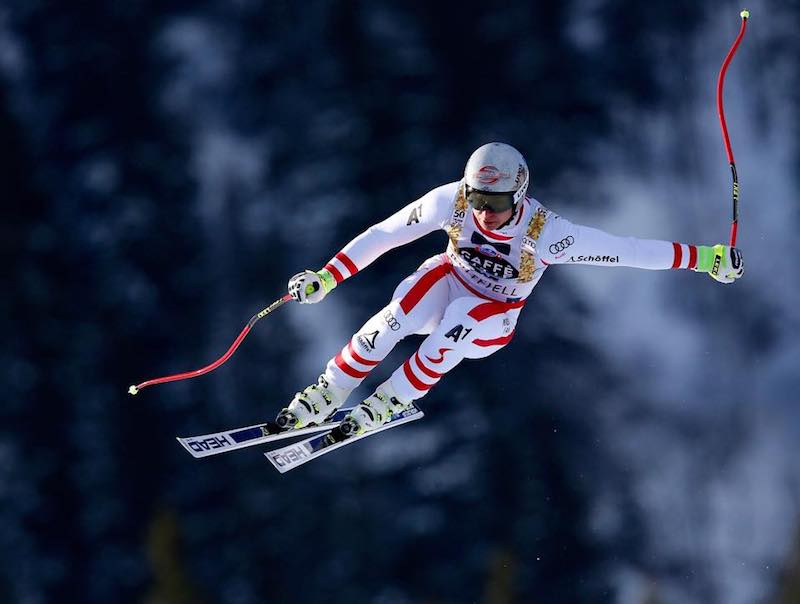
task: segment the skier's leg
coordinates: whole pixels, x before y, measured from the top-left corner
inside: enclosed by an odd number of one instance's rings
[[[385,422],[391,414],[407,407],[409,403],[426,395],[442,376],[456,366],[465,358],[483,358],[501,349],[511,340],[522,303],[493,302],[470,296],[458,298],[449,304],[440,323],[423,342],[417,352],[408,359],[369,397],[346,418],[342,426],[344,433],[357,433],[375,428]]]
[[[355,333],[344,347],[328,362],[325,372],[319,377],[318,382],[297,393],[287,408],[282,411],[277,420],[281,426],[301,426],[322,421],[342,405],[349,395],[390,352],[399,341],[409,334],[423,332],[428,333],[440,321],[448,300],[448,286],[445,277],[450,268],[439,255],[423,263],[417,271],[401,282],[395,290],[391,302],[372,317]]]

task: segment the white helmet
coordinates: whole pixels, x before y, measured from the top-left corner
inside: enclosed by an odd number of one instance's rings
[[[465,185],[473,190],[490,193],[513,193],[513,199],[514,205],[525,196],[529,181],[529,170],[525,160],[520,152],[508,144],[496,142],[491,142],[480,147],[472,153],[465,167],[464,178]]]

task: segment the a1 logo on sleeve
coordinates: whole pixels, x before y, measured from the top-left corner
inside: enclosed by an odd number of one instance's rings
[[[414,207],[408,218],[406,226],[409,226],[415,223],[419,223],[421,218],[422,210],[422,204],[418,204],[420,205]]]

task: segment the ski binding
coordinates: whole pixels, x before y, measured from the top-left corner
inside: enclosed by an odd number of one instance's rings
[[[322,434],[318,434],[296,443],[264,453],[267,458],[280,473],[285,473],[309,461],[366,437],[371,436],[388,429],[397,427],[403,424],[423,418],[425,414],[412,403],[409,407],[400,412],[395,414],[385,423],[379,427],[359,435],[346,437],[335,427]]]
[[[202,458],[274,441],[331,430],[337,426],[352,409],[339,409],[323,423],[300,428],[282,429],[272,421],[265,423],[208,434],[186,437],[177,437],[178,442],[195,458]]]

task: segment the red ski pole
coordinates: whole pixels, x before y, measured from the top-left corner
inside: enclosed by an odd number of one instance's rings
[[[723,62],[718,76],[716,100],[724,144],[732,174],[733,184],[732,190],[733,214],[730,236],[730,246],[735,247],[738,228],[739,204],[739,182],[733,153],[730,142],[724,113],[723,100],[723,88],[726,71],[744,35],[749,14],[748,10],[742,10],[740,14],[742,20],[739,33]]]
[[[233,354],[256,322],[287,302],[291,301],[293,296],[287,294],[253,316],[248,322],[224,355],[212,363],[202,368],[193,371],[151,379],[136,385],[131,385],[128,390],[129,394],[135,395],[142,389],[146,387],[158,384],[197,377],[215,369],[227,361]]]

